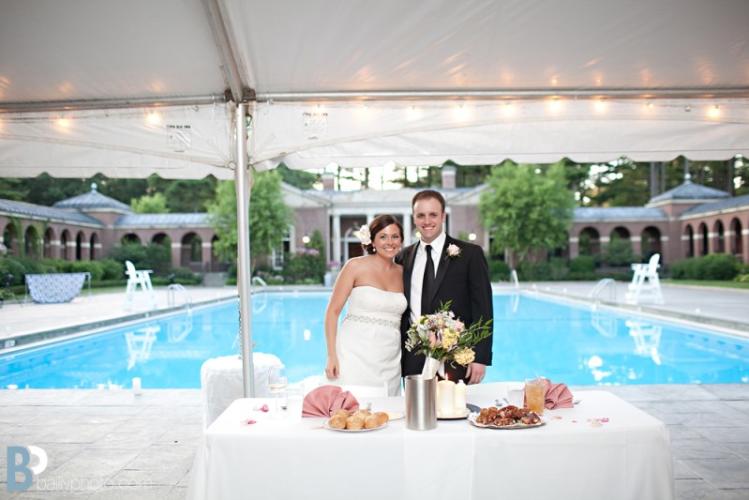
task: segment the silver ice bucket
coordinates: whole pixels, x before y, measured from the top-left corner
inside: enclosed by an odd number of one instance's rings
[[[407,428],[413,430],[428,430],[436,428],[437,424],[436,401],[436,397],[437,377],[426,379],[421,375],[410,375],[405,377],[405,398],[406,406],[405,411]]]

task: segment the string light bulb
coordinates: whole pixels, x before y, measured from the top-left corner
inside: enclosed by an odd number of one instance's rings
[[[149,111],[146,116],[146,120],[147,124],[154,126],[160,125],[162,122],[162,118],[160,113],[156,111]]]
[[[602,114],[606,112],[608,107],[608,103],[606,102],[604,98],[599,98],[594,101],[594,108],[597,113]]]
[[[720,117],[721,115],[721,111],[720,106],[716,104],[716,105],[709,107],[707,111],[707,114],[709,118],[716,119]]]

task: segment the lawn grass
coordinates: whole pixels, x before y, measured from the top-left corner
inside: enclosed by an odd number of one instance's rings
[[[724,281],[714,280],[680,280],[669,279],[665,280],[662,280],[663,283],[677,285],[703,286],[710,287],[732,288],[739,289],[745,289],[749,290],[749,282]]]

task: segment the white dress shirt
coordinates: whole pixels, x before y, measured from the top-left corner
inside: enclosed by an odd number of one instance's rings
[[[415,323],[421,315],[421,296],[423,284],[423,280],[426,264],[426,252],[425,248],[427,243],[420,241],[417,247],[411,278],[410,297],[411,322]],[[446,241],[446,233],[444,231],[428,245],[432,245],[431,256],[434,265],[435,277],[440,264],[442,251]]]

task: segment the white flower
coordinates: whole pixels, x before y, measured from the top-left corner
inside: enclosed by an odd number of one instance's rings
[[[372,243],[369,227],[366,225],[359,227],[359,230],[355,231],[354,234],[360,241],[362,245],[368,245]]]
[[[446,250],[448,256],[452,258],[455,258],[461,255],[461,250],[458,246],[454,244],[449,244]]]

